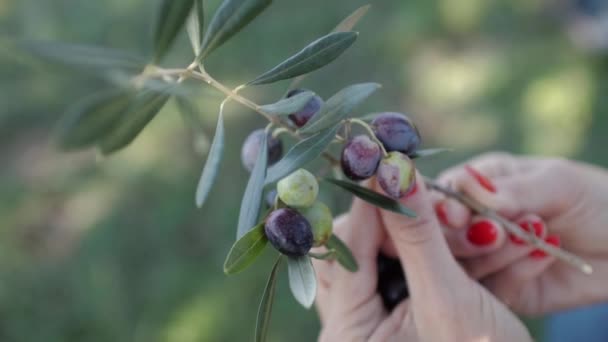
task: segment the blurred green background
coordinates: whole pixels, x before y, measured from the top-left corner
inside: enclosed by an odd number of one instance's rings
[[[193,142],[193,135],[171,101],[131,146],[105,159],[93,152],[61,153],[52,143],[53,125],[68,105],[104,85],[92,75],[46,64],[15,49],[11,41],[18,38],[53,40],[109,46],[148,56],[158,1],[132,0],[81,1],[0,0],[0,341],[250,341],[258,303],[273,256],[270,251],[250,269],[230,279],[222,274],[223,259],[234,238],[239,203],[248,175],[240,164],[239,147],[248,131],[264,122],[250,110],[231,103],[226,114],[227,152],[211,201],[201,210],[194,207],[194,191],[205,157]],[[341,88],[355,82],[374,81],[384,85],[356,114],[384,110],[409,112],[420,127],[426,147],[451,146],[456,152],[419,163],[420,168],[430,175],[480,152],[494,150],[564,156],[608,166],[607,142],[608,62],[601,50],[589,50],[573,28],[577,17],[563,1],[523,0],[486,1],[482,0],[378,0],[356,29],[361,33],[355,46],[334,63],[310,76],[303,84],[326,98]],[[333,28],[340,20],[367,1],[279,0],[241,33],[208,58],[207,71],[230,86],[246,82]],[[311,341],[320,328],[314,312],[301,309],[290,296],[285,274],[281,275],[270,334],[270,341]],[[221,95],[203,87],[196,97],[207,134],[212,136]],[[248,90],[243,93],[261,103],[272,102],[282,95],[287,82]],[[193,59],[184,33],[163,66],[183,67]],[[326,192],[324,198],[338,213],[349,206],[348,196]],[[208,15],[218,6],[220,0],[206,1]],[[536,337],[543,332],[534,324]]]

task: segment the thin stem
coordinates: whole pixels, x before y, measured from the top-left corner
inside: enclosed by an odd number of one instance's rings
[[[594,271],[591,266],[579,257],[571,253],[547,243],[542,239],[538,238],[534,233],[528,233],[512,222],[491,209],[486,207],[472,198],[454,190],[440,185],[431,179],[425,177],[424,181],[428,188],[442,193],[448,197],[455,199],[479,214],[500,223],[508,232],[553,256],[577,268],[585,274],[590,274]]]
[[[389,156],[384,146],[381,141],[377,138],[371,127],[364,121],[357,118],[352,118],[348,120],[352,123],[357,124],[361,126],[366,129],[370,136],[380,147],[382,151],[384,157],[385,157]]]

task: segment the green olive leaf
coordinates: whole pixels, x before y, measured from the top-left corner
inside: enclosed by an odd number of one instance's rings
[[[416,151],[410,155],[410,158],[413,159],[429,157],[434,155],[453,151],[453,149],[449,148],[431,148],[429,149],[421,149]]]
[[[358,33],[354,32],[336,32],[329,34],[314,41],[297,53],[278,65],[249,82],[248,84],[253,85],[265,84],[291,78],[314,71],[328,64],[334,60],[356,41]]]
[[[201,61],[214,50],[228,40],[256,17],[267,7],[271,4],[272,0],[224,0],[212,18],[205,34],[201,48],[201,51],[197,58],[197,62]]]
[[[221,109],[217,120],[217,124],[214,137],[197,187],[195,201],[198,208],[202,207],[216,179],[224,149],[225,131],[224,133],[223,113]]]
[[[336,251],[332,249],[328,251],[323,253],[317,253],[309,252],[308,255],[309,257],[320,260],[334,260],[336,257]]]
[[[88,147],[93,145],[99,140],[111,132],[123,116],[133,97],[133,93],[124,89],[118,89],[97,93],[83,99],[72,106],[68,110],[59,122],[55,132],[55,136],[59,147],[64,150],[74,150]]]
[[[274,300],[274,296],[276,288],[276,280],[279,267],[282,260],[282,256],[279,256],[276,261],[271,271],[259,305],[256,322],[255,342],[261,342],[266,341],[266,337],[271,317],[272,309]]]
[[[262,252],[268,241],[264,232],[264,224],[260,223],[235,242],[231,248],[226,258],[224,265],[224,273],[228,275],[237,273],[248,267]]]
[[[383,209],[387,210],[413,218],[417,217],[416,213],[412,210],[404,206],[398,201],[369,189],[347,181],[328,178],[324,178],[323,180],[334,185],[338,186],[363,200]]]
[[[280,116],[283,115],[289,115],[299,111],[304,108],[309,101],[315,96],[315,93],[310,91],[306,91],[293,96],[282,99],[275,103],[261,106],[260,109],[268,114]]]
[[[347,117],[351,113],[353,109],[361,103],[374,92],[382,86],[377,83],[362,83],[349,86],[341,90],[326,101],[322,106],[318,113],[313,116],[306,125],[298,131],[302,133],[313,133],[334,125]]]
[[[155,56],[155,61],[159,61],[168,51],[180,30],[185,23],[190,13],[193,6],[194,0],[162,0],[158,16],[154,38]]]
[[[288,272],[290,289],[295,298],[300,304],[306,308],[310,308],[314,302],[317,290],[317,284],[314,269],[309,256],[302,256],[300,257],[288,257]]]
[[[264,134],[260,143],[260,150],[267,153],[259,153],[245,190],[241,203],[237,233],[237,239],[243,236],[257,221],[263,200],[264,182],[266,175],[268,157],[267,148],[266,149],[268,134]]]
[[[204,4],[203,0],[195,0],[190,14],[186,22],[186,28],[191,45],[195,56],[200,53],[202,39],[204,31]]]
[[[319,132],[301,141],[292,147],[285,155],[282,159],[268,169],[265,184],[267,185],[277,181],[311,161],[317,158],[324,151],[334,138],[340,126],[341,125],[334,125],[334,126]]]
[[[130,144],[156,115],[162,108],[168,100],[171,95],[145,90],[136,95],[120,120],[112,132],[103,138],[99,143],[99,147],[104,155],[110,154]]]
[[[326,243],[326,247],[334,251],[335,256],[338,262],[346,269],[351,272],[358,272],[358,264],[351,251],[347,245],[333,233]]]

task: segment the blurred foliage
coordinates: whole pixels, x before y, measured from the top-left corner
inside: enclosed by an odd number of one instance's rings
[[[230,279],[222,274],[222,261],[233,240],[239,202],[247,176],[239,161],[239,147],[247,132],[263,123],[253,112],[231,103],[226,114],[227,155],[210,201],[200,211],[194,207],[194,191],[208,141],[199,136],[194,143],[192,132],[184,125],[172,101],[129,148],[103,160],[93,151],[65,154],[56,150],[51,139],[54,124],[68,104],[103,86],[103,81],[87,74],[45,64],[16,49],[14,39],[39,39],[105,45],[151,57],[152,26],[159,2],[139,0],[76,1],[2,0],[0,4],[0,235],[0,341],[240,341],[252,337],[258,300],[273,258],[270,252],[251,269]],[[453,146],[457,152],[419,163],[424,172],[433,174],[474,154],[490,150],[560,155],[608,166],[607,114],[608,63],[601,51],[581,50],[569,33],[571,15],[563,1],[540,0],[478,1],[378,0],[359,25],[360,39],[339,61],[310,76],[303,84],[326,97],[350,83],[370,81],[384,85],[359,111],[392,110],[411,113],[423,134],[426,147]],[[342,18],[367,1],[277,0],[260,18],[209,58],[207,70],[232,86],[252,78],[332,29]],[[314,312],[302,310],[290,296],[284,272],[278,284],[278,296],[269,337],[271,341],[311,341],[317,336],[319,325]],[[206,87],[196,97],[207,133],[211,136],[221,96]],[[248,90],[244,93],[262,103],[271,103],[283,94],[287,82]],[[163,66],[184,66],[193,58],[184,33]],[[338,213],[348,208],[348,197],[324,192],[324,198]],[[207,14],[218,6],[219,0],[207,1]]]

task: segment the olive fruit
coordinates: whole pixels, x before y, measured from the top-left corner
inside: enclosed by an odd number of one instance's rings
[[[318,192],[318,183],[314,175],[313,175],[308,171],[303,169],[299,169],[282,179],[277,184],[278,196],[287,206],[296,207],[309,207],[315,202]]]
[[[333,219],[330,209],[324,204],[322,202],[316,201],[311,207],[300,210],[300,212],[307,220],[311,224],[314,240],[313,246],[317,247],[323,245],[330,237],[332,233]]]
[[[404,154],[400,152],[390,152],[387,157],[382,159],[376,173],[377,179],[381,187],[385,193],[394,198],[400,198],[405,196],[412,190],[415,183],[415,169],[412,161]]]
[[[266,237],[275,248],[282,253],[288,256],[296,257],[306,255],[313,245],[313,234],[311,226],[304,216],[299,213],[295,210],[290,208],[281,208],[271,212],[266,219],[264,228]]]
[[[385,307],[390,313],[399,303],[409,297],[409,293],[404,272],[401,264],[398,259],[391,258],[379,253],[377,260],[378,274],[378,279],[377,292],[379,293]]]
[[[345,175],[352,180],[357,181],[366,179],[370,177],[375,173],[380,161],[382,154],[380,146],[366,135],[357,135],[346,144],[342,152],[341,159],[341,163],[342,169]]]
[[[251,132],[242,145],[241,154],[241,159],[244,166],[248,171],[252,170],[257,160],[263,135],[265,131],[264,129],[258,129]],[[279,139],[275,138],[269,133],[267,139],[268,165],[271,165],[275,163],[281,158],[283,149],[282,143]]]
[[[290,114],[289,118],[297,127],[301,127],[305,125],[320,109],[323,103],[324,102],[322,98],[315,94],[300,111]],[[311,91],[306,89],[295,89],[288,92],[287,97],[288,98],[306,91]]]
[[[385,112],[377,115],[371,123],[371,126],[374,131],[376,136],[382,143],[388,152],[397,151],[410,155],[417,150],[421,142],[421,138],[417,129],[410,119],[404,114],[392,112]]]

